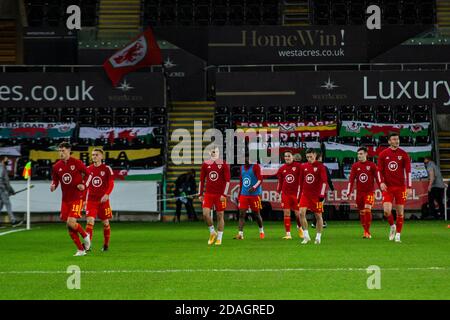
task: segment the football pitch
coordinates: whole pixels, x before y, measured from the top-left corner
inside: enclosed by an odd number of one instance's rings
[[[284,233],[282,221],[265,223],[266,240],[259,240],[256,223],[247,223],[245,230],[245,240],[232,240],[238,228],[235,222],[226,223],[222,247],[208,246],[208,228],[202,223],[112,223],[111,243],[109,252],[101,252],[103,233],[101,223],[97,223],[94,233],[93,249],[86,257],[72,257],[76,249],[69,237],[64,224],[34,224],[31,231],[4,233],[14,229],[0,229],[0,299],[204,299],[418,299],[450,299],[450,231],[444,221],[406,221],[402,235],[402,244],[388,241],[388,224],[377,220],[372,227],[372,239],[362,239],[362,229],[357,221],[340,222],[329,221],[322,238],[322,244],[301,246],[297,236],[292,240],[281,240]],[[81,269],[80,289],[71,290],[67,288],[67,267],[75,265]],[[374,265],[380,267],[380,289],[368,289],[367,282],[372,273],[367,273],[367,268]],[[315,237],[315,229],[310,229],[311,236]]]

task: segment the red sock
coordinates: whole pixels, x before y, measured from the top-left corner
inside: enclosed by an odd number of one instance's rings
[[[104,245],[109,246],[110,237],[111,231],[110,225],[105,226],[104,224]]]
[[[394,225],[394,218],[391,212],[387,218],[389,225],[392,225],[390,226]]]
[[[94,227],[94,224],[88,223],[87,223],[86,227],[86,231],[85,229],[86,233],[88,233],[90,236],[90,240],[92,240]]]
[[[78,249],[79,250],[84,250],[84,249],[83,245],[82,245],[78,235],[77,231],[73,230],[70,228],[68,228],[68,231],[70,236]]]
[[[286,232],[290,232],[291,224],[291,220],[289,216],[287,218],[285,215],[284,219],[284,223]]]
[[[363,228],[365,232],[367,232],[366,221],[366,215],[364,210],[363,210],[361,211],[360,212],[360,221]]]
[[[87,235],[87,234],[83,229],[79,223],[77,223],[77,225],[75,229],[84,239]]]
[[[397,215],[396,230],[397,233],[401,233],[404,221],[404,216],[402,215]]]
[[[372,220],[372,216],[371,209],[366,209],[366,215],[365,213],[366,219],[367,232],[370,232],[370,228]]]
[[[300,228],[301,228],[301,226],[300,217],[298,216],[296,216],[297,227]]]

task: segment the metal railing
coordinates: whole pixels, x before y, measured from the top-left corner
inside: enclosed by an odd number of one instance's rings
[[[300,71],[319,71],[323,70],[348,71],[352,70],[357,71],[372,71],[381,70],[385,71],[390,70],[394,71],[417,70],[449,70],[450,61],[445,63],[345,63],[323,64],[257,64],[235,65],[225,65],[209,66],[206,68],[217,68],[217,72],[231,72],[236,70],[234,69],[243,69],[246,71],[253,71],[250,69],[256,69],[273,72],[278,71],[292,71],[296,68]]]

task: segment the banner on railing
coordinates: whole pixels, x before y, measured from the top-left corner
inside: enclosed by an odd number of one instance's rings
[[[150,162],[152,158],[157,157],[161,155],[161,148],[146,148],[144,149],[128,149],[110,150],[104,149],[104,158],[107,163],[109,159],[110,160],[115,160],[132,161],[148,159]],[[55,151],[41,150],[30,150],[29,158],[33,161],[44,160],[51,160],[53,163],[59,159],[59,154]],[[96,147],[92,146],[83,150],[72,150],[72,156],[83,161],[91,161],[91,152]]]
[[[280,140],[288,141],[290,138],[315,137],[325,138],[326,137],[332,137],[337,135],[337,123],[329,121],[313,121],[309,122],[236,122],[236,128],[245,130],[254,128],[257,133],[260,130],[275,131],[279,131],[280,136]]]
[[[100,139],[104,138],[112,142],[117,138],[122,139],[126,139],[130,142],[136,138],[140,138],[144,139],[149,142],[150,142],[153,137],[153,133],[154,127],[135,127],[137,128],[129,127],[125,128],[109,127],[80,127],[79,138],[96,139]]]
[[[426,122],[409,124],[398,124],[376,123],[356,121],[342,121],[340,130],[339,135],[344,137],[347,136],[358,137],[371,136],[376,137],[389,135],[391,133],[397,133],[401,136],[417,137],[418,136],[427,136],[429,133],[429,127],[430,123]]]
[[[76,123],[55,123],[33,122],[13,122],[9,123],[0,123],[0,139],[17,138],[68,138],[72,137],[73,132],[76,127]]]
[[[344,204],[350,204],[352,209],[356,209],[355,203],[356,191],[353,191],[349,196],[347,193],[348,181],[344,181],[332,181],[335,188],[334,191],[327,189],[324,205],[331,205],[338,206]],[[415,181],[412,185],[412,195],[407,199],[406,206],[407,210],[420,210],[423,204],[427,203],[428,199],[428,181]],[[276,190],[277,186],[277,180],[267,180],[262,182],[262,202],[270,202],[273,210],[282,210],[281,204],[277,199],[277,194]],[[239,188],[239,181],[233,180],[230,184],[229,192],[228,196],[230,201],[227,201],[226,211],[237,211]],[[377,189],[375,192],[375,202],[374,209],[378,210],[382,210],[382,195],[381,190]]]
[[[360,147],[359,146],[347,145],[338,143],[330,142],[324,142],[325,152],[326,158],[337,158],[341,163],[344,158],[357,158],[357,151]],[[431,156],[432,148],[432,144],[424,146],[401,146],[401,149],[408,153],[408,154],[413,161],[417,161],[422,158],[426,156]],[[377,157],[381,152],[387,148],[386,146],[368,146],[368,156],[372,158]]]

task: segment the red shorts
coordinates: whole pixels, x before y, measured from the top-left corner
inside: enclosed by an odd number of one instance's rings
[[[247,210],[250,206],[251,211],[254,212],[259,212],[262,208],[261,200],[260,196],[250,196],[240,195],[239,198],[239,209],[242,210]]]
[[[286,195],[282,193],[281,200],[281,205],[282,209],[287,209],[297,211],[299,210],[299,208],[297,196],[293,195]]]
[[[100,201],[96,201],[88,200],[86,207],[86,217],[93,217],[94,219],[98,217],[99,219],[103,220],[107,220],[112,219],[112,211],[109,200],[105,201],[107,202],[101,203]]]
[[[358,210],[362,210],[364,209],[366,205],[370,205],[372,207],[374,204],[374,192],[357,192],[356,200],[356,204],[358,208]]]
[[[382,193],[383,195],[383,203],[393,203],[395,199],[395,201],[396,205],[403,205],[406,203],[407,195],[406,191],[406,187],[402,186],[400,187],[388,187],[387,190]]]
[[[319,198],[315,198],[308,196],[306,196],[302,195],[299,203],[299,207],[302,208],[306,208],[311,211],[319,214],[323,213],[323,202],[319,201]]]
[[[220,200],[221,196],[222,195],[210,194],[205,194],[204,197],[202,204],[202,208],[207,208],[212,209],[214,205],[215,210],[219,212],[224,211],[226,207],[226,198],[224,202]]]
[[[83,200],[79,199],[81,200],[69,201],[63,201],[61,205],[60,219],[63,221],[67,221],[68,217],[73,218],[80,219],[82,215],[81,213],[83,208]]]

